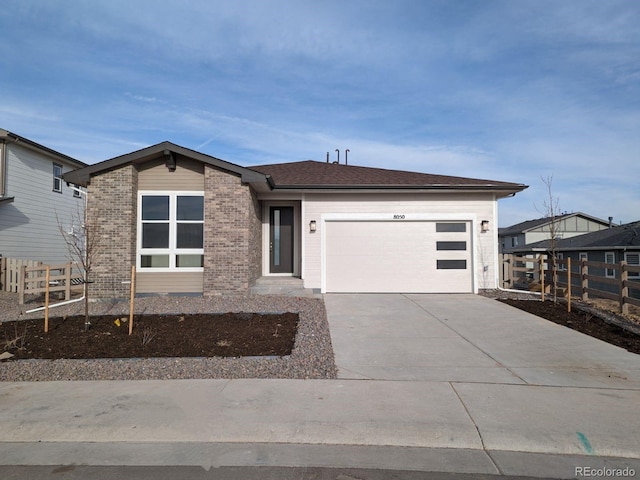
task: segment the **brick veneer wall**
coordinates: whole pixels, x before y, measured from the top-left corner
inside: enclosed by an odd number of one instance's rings
[[[241,183],[240,177],[205,165],[205,190],[204,295],[246,294],[249,288],[261,274],[261,228],[260,205],[251,187]]]
[[[101,239],[98,256],[93,267],[91,276],[94,283],[89,285],[89,291],[92,298],[129,297],[130,285],[121,283],[130,279],[131,267],[135,262],[136,248],[136,237],[138,176],[135,168],[131,164],[118,169],[93,177],[88,188],[88,212],[89,226],[96,218]]]

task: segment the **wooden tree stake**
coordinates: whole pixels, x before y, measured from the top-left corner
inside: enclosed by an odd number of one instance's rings
[[[133,264],[131,271],[130,299],[130,304],[129,327],[129,335],[131,335],[133,331],[134,311],[135,286],[135,280],[136,268]]]
[[[49,320],[49,290],[50,272],[50,268],[47,264],[45,271],[45,307],[44,328],[44,332],[48,334]]]

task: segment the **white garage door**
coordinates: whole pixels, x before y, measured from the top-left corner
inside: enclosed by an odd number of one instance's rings
[[[325,225],[326,230],[325,269],[327,292],[356,292],[371,293],[375,292],[404,293],[469,293],[473,291],[472,270],[471,222],[454,221],[327,221]]]

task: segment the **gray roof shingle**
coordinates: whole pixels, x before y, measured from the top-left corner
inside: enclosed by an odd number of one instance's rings
[[[632,247],[640,248],[640,221],[636,221],[607,229],[576,236],[564,239],[557,240],[556,247],[559,250],[571,250],[595,248]],[[544,240],[523,246],[517,250],[530,249],[546,249],[550,248],[550,240]]]
[[[308,160],[304,161],[247,167],[253,170],[271,176],[274,183],[278,188],[321,188],[376,187],[387,188],[394,187],[405,188],[409,187],[420,188],[461,188],[465,187],[520,191],[526,189],[527,185],[506,182],[412,172],[323,162]]]

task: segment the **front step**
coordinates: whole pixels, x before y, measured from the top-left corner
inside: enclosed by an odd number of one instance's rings
[[[250,293],[260,295],[275,295],[298,296],[316,296],[312,289],[305,289],[303,280],[295,277],[282,276],[282,277],[275,276],[273,277],[262,277],[256,280],[256,282],[254,286],[250,288]]]

